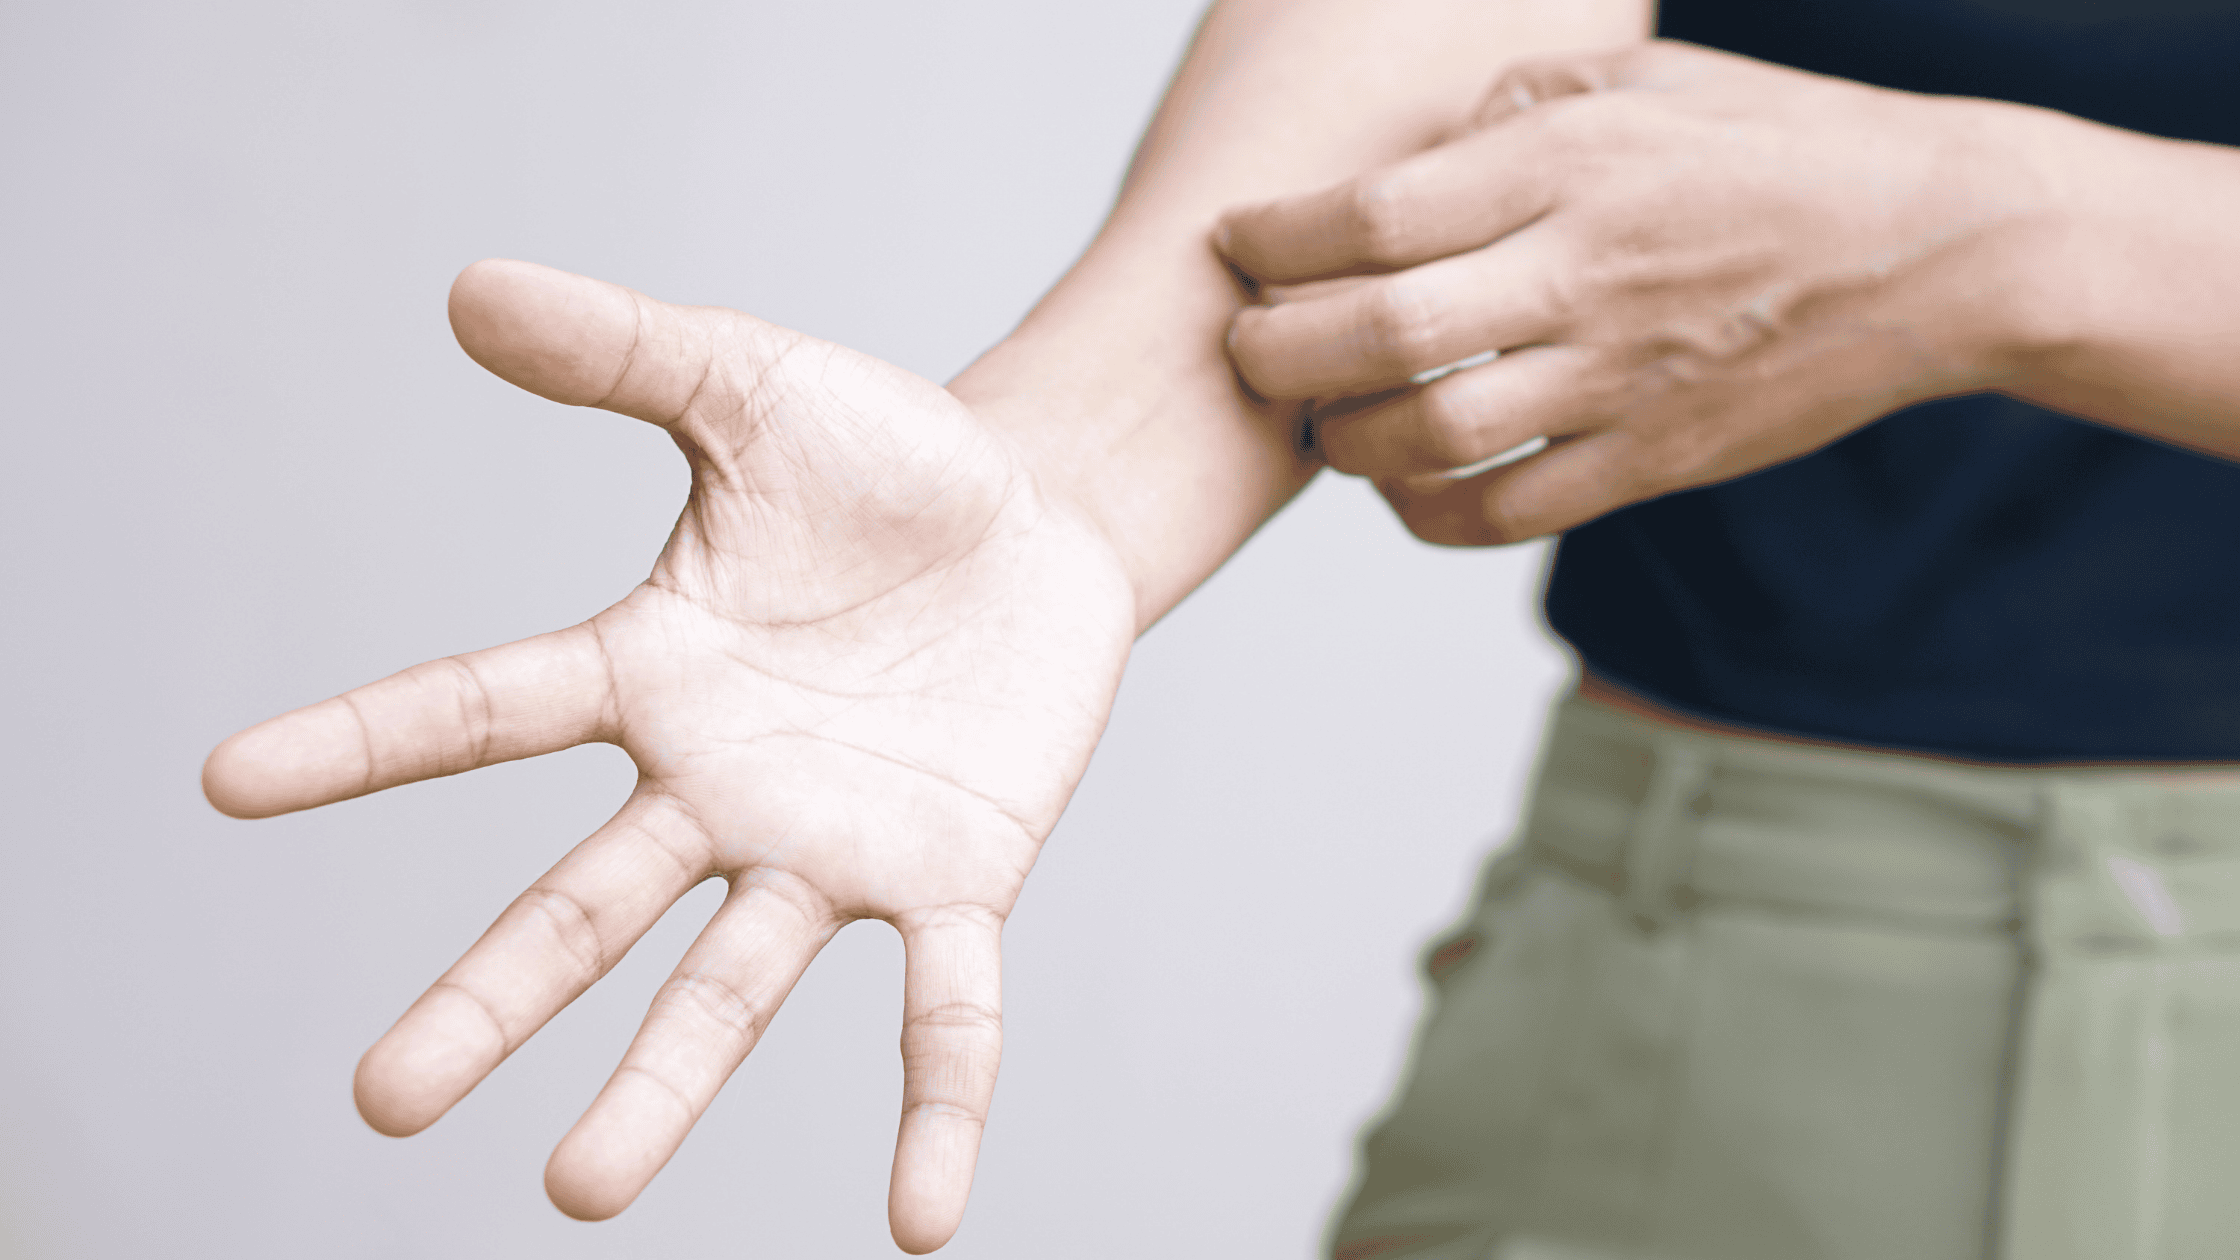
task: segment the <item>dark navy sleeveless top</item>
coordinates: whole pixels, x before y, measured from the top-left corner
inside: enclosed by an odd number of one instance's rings
[[[1634,505],[1571,531],[1560,540],[1546,596],[1547,620],[1594,672],[1679,710],[1771,731],[1996,761],[2240,760],[2240,466],[1988,394],[1935,401],[1888,416],[1815,453],[1743,478]],[[2162,136],[2240,145],[2240,0],[1665,0],[1659,33],[1825,74],[1914,91],[2016,100]]]

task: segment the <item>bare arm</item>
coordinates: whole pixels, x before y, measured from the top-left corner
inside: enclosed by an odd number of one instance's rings
[[[2022,336],[2034,352],[2010,392],[2029,401],[2230,459],[2240,459],[2240,237],[2232,228],[2240,213],[2240,148],[2165,140],[2033,110],[2031,161],[2044,176],[2048,226],[2023,264],[2035,308]]]
[[[398,1137],[427,1128],[617,961],[687,889],[718,876],[731,892],[660,990],[622,1062],[547,1164],[547,1193],[570,1215],[600,1219],[622,1211],[671,1157],[824,943],[853,919],[888,921],[904,938],[903,1101],[888,1208],[896,1242],[914,1252],[941,1247],[960,1223],[1001,1052],[1001,927],[1098,740],[1133,637],[1211,572],[1311,474],[1280,413],[1239,393],[1220,340],[1242,297],[1205,238],[1223,205],[1298,189],[1422,148],[1455,122],[1507,57],[1639,34],[1641,5],[1263,2],[1223,5],[1210,18],[1146,142],[1116,212],[1087,255],[1017,331],[944,391],[887,364],[726,309],[683,306],[523,262],[477,263],[453,285],[450,318],[463,349],[492,372],[549,400],[610,410],[663,428],[692,468],[690,500],[646,581],[583,625],[414,668],[235,734],[205,764],[205,792],[226,813],[264,817],[593,741],[617,744],[635,760],[640,780],[616,815],[538,879],[363,1057],[355,1085],[361,1115]]]
[[[1032,447],[1038,464],[1071,489],[1119,547],[1134,579],[1141,625],[1147,626],[1207,576],[1302,485],[1316,467],[1296,446],[1296,406],[1259,402],[1238,389],[1223,344],[1226,325],[1247,299],[1206,243],[1221,211],[1237,204],[1309,189],[1424,149],[1463,125],[1493,79],[1515,59],[1644,39],[1652,21],[1648,0],[1236,0],[1213,8],[1144,140],[1117,208],[1084,257],[1011,335],[953,382],[951,391]]]
[[[1473,128],[1440,147],[1320,190],[1239,209],[1226,222],[1231,257],[1269,288],[1235,323],[1233,349],[1244,378],[1269,398],[1318,399],[1318,447],[1336,469],[1371,477],[1420,537],[1455,544],[1497,543],[1570,528],[1634,501],[1731,478],[1810,452],[1892,411],[1933,397],[1993,390],[2216,455],[2240,459],[2240,305],[2232,297],[2240,250],[2227,226],[2240,199],[2240,151],[2141,136],[2024,105],[1894,92],[1675,43],[1650,43],[1518,65],[1488,96]],[[1461,373],[1422,375],[1474,355],[1481,364]]]

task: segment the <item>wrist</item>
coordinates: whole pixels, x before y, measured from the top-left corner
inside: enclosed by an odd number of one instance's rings
[[[1923,396],[1991,389],[2019,394],[2072,338],[2071,304],[2062,297],[2076,237],[2076,207],[2062,162],[2080,120],[2053,111],[2004,102],[1966,98],[1928,98],[1922,102],[1933,113],[1921,123],[1946,149],[1930,170],[1936,196],[1950,199],[1916,252],[1921,263],[1908,305],[1933,332],[1931,378],[1921,382]]]
[[[1987,139],[2004,155],[2000,165],[2019,196],[1998,231],[1994,249],[1997,269],[1987,286],[1995,292],[1998,318],[1989,333],[2004,391],[2026,397],[2060,371],[2060,364],[2073,352],[2085,323],[2081,294],[2093,236],[2088,201],[2094,181],[2107,175],[2098,170],[2102,128],[2058,111],[2011,104],[1985,102],[1985,113],[1992,123]]]
[[[1253,399],[1239,387],[1222,342],[1228,322],[1245,298],[1205,241],[1201,224],[1170,226],[1175,240],[1147,250],[1138,242],[1101,242],[1015,330],[949,383],[949,390],[1013,446],[1044,500],[1090,525],[1120,559],[1136,594],[1139,630],[1147,627],[1208,576],[1309,478],[1318,465],[1296,449],[1297,407]]]
[[[2132,342],[2169,341],[2184,321],[2186,291],[2216,283],[2218,251],[2208,243],[2228,237],[2224,211],[2240,193],[2240,165],[2232,151],[2129,132],[2049,110],[2001,105],[2009,151],[2028,173],[2030,204],[2004,231],[1998,340],[2007,373],[1999,388],[2024,400],[2096,419],[2118,420],[2130,407],[2116,396],[2143,383],[2126,381],[2125,361],[2145,347]]]

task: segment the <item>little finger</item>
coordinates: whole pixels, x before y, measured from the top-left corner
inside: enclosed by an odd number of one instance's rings
[[[1433,479],[1381,480],[1377,487],[1414,535],[1431,543],[1461,546],[1504,545],[1570,529],[1659,492],[1633,471],[1628,455],[1632,442],[1619,431],[1609,430],[1554,445],[1542,453],[1470,478],[1440,484]]]
[[[890,1228],[897,1244],[908,1253],[922,1254],[944,1246],[961,1223],[996,1082],[1001,1050],[1001,917],[986,907],[957,905],[928,909],[896,920],[906,948],[905,1004],[902,1041],[905,1093],[889,1193]]]

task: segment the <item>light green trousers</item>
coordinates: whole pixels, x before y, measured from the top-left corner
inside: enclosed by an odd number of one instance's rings
[[[1680,732],[1573,698],[1558,706],[1522,835],[1492,862],[1474,912],[1427,957],[1433,999],[1400,1094],[1366,1136],[1355,1192],[1331,1236],[1339,1260],[2227,1260],[2240,1256],[2240,775],[2231,767],[2182,770],[1998,768]]]

